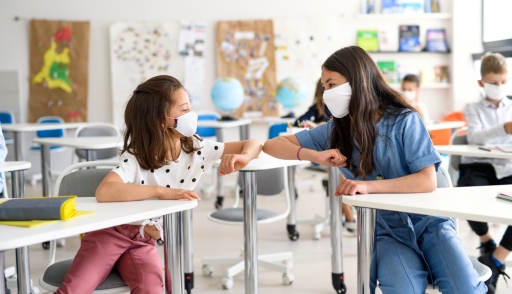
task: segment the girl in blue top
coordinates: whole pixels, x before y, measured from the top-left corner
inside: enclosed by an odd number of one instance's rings
[[[304,159],[323,165],[341,167],[341,180],[335,195],[350,195],[374,193],[413,193],[430,192],[436,189],[436,172],[441,160],[418,113],[406,101],[401,95],[387,84],[375,63],[364,50],[356,46],[339,49],[323,63],[321,80],[325,89],[323,100],[334,116],[331,121],[311,130],[284,137],[280,137],[267,141],[263,148],[264,152],[281,159]],[[376,215],[375,243],[371,269],[371,287],[374,294],[377,282],[383,293],[424,294],[427,286],[427,277],[433,280],[442,293],[485,293],[487,289],[484,283],[478,281],[477,275],[456,233],[453,220],[449,218],[379,210]]]

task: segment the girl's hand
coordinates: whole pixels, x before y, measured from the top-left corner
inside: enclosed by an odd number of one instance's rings
[[[244,167],[249,163],[251,159],[248,155],[244,154],[225,154],[222,158],[219,167],[219,175],[221,176],[229,174],[239,170]]]
[[[144,234],[147,235],[148,235],[154,239],[157,240],[161,237],[160,234],[159,230],[154,225],[152,226],[146,225],[144,228]]]
[[[177,189],[167,188],[163,187],[163,192],[158,198],[161,200],[178,200],[182,199],[193,200],[201,201],[200,197],[197,195],[195,191],[191,190]]]
[[[340,183],[337,188],[335,194],[335,196],[349,195],[353,196],[357,193],[362,194],[369,194],[368,183],[366,181],[348,180],[342,175],[344,174],[340,174]]]
[[[347,165],[346,162],[346,157],[343,155],[341,153],[338,149],[328,149],[330,150],[320,151],[322,152],[317,152],[317,157],[315,162],[321,165],[332,167],[344,167]]]

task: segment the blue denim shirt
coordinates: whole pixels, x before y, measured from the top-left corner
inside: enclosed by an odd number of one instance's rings
[[[1,123],[0,125],[0,163],[4,162],[7,155],[7,150],[4,138],[1,127]],[[1,176],[0,178],[0,192],[3,191],[4,185],[4,180]]]

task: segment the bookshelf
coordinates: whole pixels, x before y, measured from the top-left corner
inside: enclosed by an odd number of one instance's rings
[[[356,17],[357,20],[377,20],[381,21],[385,20],[394,21],[408,21],[412,20],[416,21],[425,20],[449,20],[452,18],[451,14],[445,13],[420,13],[398,14],[380,14],[374,13],[376,14],[357,14]]]

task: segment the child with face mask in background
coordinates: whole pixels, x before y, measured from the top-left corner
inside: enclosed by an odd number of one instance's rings
[[[500,53],[494,53],[483,56],[481,64],[481,78],[478,82],[485,92],[485,98],[476,103],[468,104],[464,110],[464,114],[468,125],[467,136],[469,144],[476,145],[492,146],[498,144],[512,144],[512,102],[506,96],[511,91],[506,60]],[[460,175],[457,186],[476,186],[512,184],[512,160],[503,159],[479,158],[463,156],[459,167]],[[472,221],[468,221],[473,231],[480,236],[480,254],[479,261],[485,264],[492,269],[492,276],[486,283],[489,289],[488,293],[495,293],[496,284],[500,275],[507,277],[504,263],[512,248],[512,226],[508,227],[504,234],[498,247],[489,232],[487,223]]]
[[[280,159],[299,160],[308,160],[322,165],[340,167],[341,179],[336,191],[337,196],[376,193],[413,193],[430,192],[436,189],[436,172],[441,160],[420,117],[405,100],[401,94],[389,86],[372,58],[361,47],[351,46],[336,51],[323,64],[321,78],[325,90],[323,96],[324,101],[334,116],[332,120],[311,130],[300,132],[294,135],[282,136],[266,141],[263,148],[264,152]],[[429,276],[443,294],[468,293],[486,293],[486,285],[478,280],[478,276],[455,230],[454,222],[450,218],[382,210],[376,210],[375,243],[370,272],[371,294],[375,293],[377,282],[383,294],[424,294],[427,286]]]
[[[196,135],[197,115],[192,111],[188,94],[181,83],[171,76],[162,75],[154,77],[139,85],[128,102],[125,111],[126,130],[124,136],[124,143],[118,166],[109,173],[97,188],[96,195],[97,202],[110,202],[133,201],[155,198],[162,200],[175,200],[179,199],[200,200],[198,196],[193,190],[205,170],[220,158],[219,175],[224,175],[237,171],[245,166],[261,152],[261,143],[257,140],[223,143],[203,140]],[[82,239],[80,248],[69,271],[57,293],[89,294],[104,280],[114,267],[130,288],[130,292],[143,294],[162,293],[162,268],[154,241],[161,237],[162,225],[161,217],[140,222],[121,225],[88,233]],[[168,274],[165,282],[170,282]]]
[[[407,100],[410,105],[415,108],[423,120],[425,124],[431,123],[429,116],[428,110],[426,106],[423,102],[419,101],[420,85],[420,81],[418,76],[411,74],[409,74],[404,77],[402,81],[401,88],[403,94]]]

